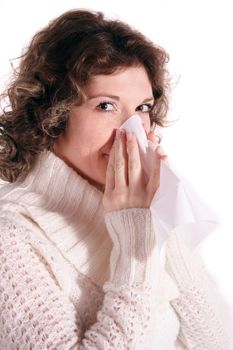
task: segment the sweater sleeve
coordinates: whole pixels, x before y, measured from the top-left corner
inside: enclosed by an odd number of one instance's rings
[[[102,306],[97,313],[96,320],[88,329],[84,329],[79,312],[71,301],[63,292],[45,261],[33,250],[28,242],[22,239],[19,231],[25,229],[4,219],[0,220],[0,260],[0,346],[1,350],[54,349],[58,350],[75,349],[147,349],[150,342],[148,335],[152,323],[151,318],[153,311],[152,302],[154,298],[157,280],[156,275],[156,260],[158,256],[155,241],[155,235],[152,224],[150,211],[146,209],[129,209],[106,214],[105,218],[108,229],[114,243],[111,256],[110,279],[104,284],[103,289],[105,293]]]
[[[186,246],[181,241],[175,233],[172,233],[167,240],[165,247],[165,268],[176,283],[180,293],[178,297],[170,302],[179,317],[180,323],[180,332],[177,341],[179,345],[185,349],[192,350],[230,350],[230,339],[227,324],[225,318],[224,311],[222,307],[224,304],[216,285],[206,271],[203,260],[197,252],[190,252]]]

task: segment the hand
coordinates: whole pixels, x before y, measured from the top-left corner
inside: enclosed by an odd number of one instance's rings
[[[145,176],[141,164],[138,144],[135,135],[131,134],[127,134],[123,131],[117,130],[116,137],[109,156],[109,161],[107,167],[105,189],[103,199],[103,205],[106,212],[108,212],[125,208],[149,208],[155,193],[159,186],[160,180],[160,162],[166,158],[160,145],[154,152],[155,161],[149,179],[145,183]],[[158,144],[157,139],[153,132],[148,134],[148,139],[153,143]]]

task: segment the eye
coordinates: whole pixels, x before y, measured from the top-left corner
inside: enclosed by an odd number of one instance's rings
[[[140,105],[138,108],[137,106],[137,111],[138,109],[145,113],[150,112],[151,111],[153,106],[150,104],[144,104]]]
[[[113,103],[107,102],[106,101],[104,102],[99,103],[96,108],[100,110],[108,112],[113,110],[114,108],[114,107]]]

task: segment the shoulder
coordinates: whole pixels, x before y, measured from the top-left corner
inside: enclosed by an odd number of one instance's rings
[[[27,226],[24,222],[24,218],[20,214],[14,215],[10,215],[13,213],[4,211],[0,213],[0,256],[5,260],[12,263],[13,261],[16,263],[27,258],[32,255],[38,255],[37,251],[38,246],[42,250],[43,247],[44,254],[42,255],[47,256],[48,246],[47,242],[42,242],[39,235],[38,230],[33,229],[33,225],[27,227]],[[41,256],[41,252],[39,253]]]
[[[18,214],[18,215],[12,213],[8,211],[1,211],[0,216],[0,235],[1,241],[3,241],[12,240],[13,236],[15,238],[20,237],[22,240],[23,236],[25,238],[29,235],[29,231],[23,224],[23,218],[22,216]]]
[[[38,224],[33,220],[27,207],[20,203],[17,203],[4,200],[0,200],[0,237],[4,239],[8,239],[15,235],[21,240],[30,240],[29,238],[30,236],[33,240],[38,238],[41,233]]]
[[[26,229],[21,226],[14,218],[9,218],[5,213],[1,213],[0,216],[0,235],[1,239],[5,241],[6,240],[16,236],[17,232],[19,233],[23,232],[26,233]]]
[[[17,263],[19,257],[28,256],[28,251],[29,246],[27,243],[29,240],[29,234],[26,229],[13,220],[6,217],[0,217],[0,252],[1,262],[10,262],[10,266],[12,262]]]

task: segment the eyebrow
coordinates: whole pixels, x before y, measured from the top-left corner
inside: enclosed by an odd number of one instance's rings
[[[118,102],[120,99],[120,97],[119,96],[111,95],[103,94],[99,94],[97,95],[93,95],[88,97],[87,99],[89,100],[94,99],[100,97],[105,97],[117,100]],[[154,102],[154,97],[150,97],[145,99],[142,101],[142,103],[151,101],[153,100]]]

